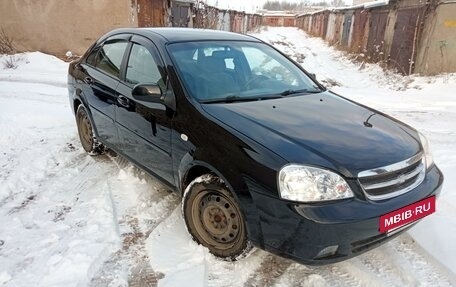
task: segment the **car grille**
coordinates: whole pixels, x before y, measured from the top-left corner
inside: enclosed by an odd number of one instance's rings
[[[361,172],[358,175],[358,180],[367,197],[372,200],[381,200],[397,196],[405,193],[411,190],[420,184],[424,180],[425,174],[425,165],[422,153],[420,153],[404,161],[387,166],[373,169]]]

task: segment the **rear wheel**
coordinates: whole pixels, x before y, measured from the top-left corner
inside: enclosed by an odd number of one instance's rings
[[[211,253],[227,260],[236,260],[247,255],[252,248],[247,236],[245,220],[238,204],[224,183],[217,177],[208,174],[197,178],[191,182],[184,193],[183,202],[183,213],[187,228],[194,240],[199,243],[208,248]]]
[[[102,154],[105,150],[104,145],[99,142],[96,138],[93,131],[93,126],[89,116],[84,106],[79,104],[76,114],[76,120],[80,141],[85,151],[91,155],[95,155]]]

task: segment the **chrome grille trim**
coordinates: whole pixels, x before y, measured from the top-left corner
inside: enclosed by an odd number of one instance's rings
[[[391,186],[405,181],[415,176],[420,173],[422,169],[421,165],[425,166],[421,162],[417,169],[415,169],[408,173],[406,173],[397,178],[379,183],[369,184],[363,184],[364,189],[376,189]]]
[[[410,158],[400,162],[386,166],[372,169],[364,171],[358,173],[358,178],[362,178],[365,177],[378,175],[382,174],[396,171],[407,167],[414,164],[421,160],[422,160],[423,154],[424,153],[420,152]]]
[[[398,196],[408,192],[417,187],[424,180],[426,172],[423,155],[421,152],[406,160],[394,164],[365,171],[358,173],[358,181],[368,199],[375,200],[382,200]],[[394,189],[395,185],[399,185],[398,189],[381,194],[374,194],[376,189],[386,189],[384,192],[389,189]]]

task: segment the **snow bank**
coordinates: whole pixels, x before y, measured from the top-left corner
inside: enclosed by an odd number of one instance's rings
[[[17,54],[13,56],[14,62],[17,66],[17,68],[5,69],[4,64],[5,61],[9,60],[9,56],[0,56],[0,81],[9,81],[47,84],[59,87],[66,87],[68,64],[53,56],[38,52],[27,53]]]
[[[119,247],[119,236],[113,220],[113,207],[109,198],[109,188],[105,180],[90,181],[92,175],[100,165],[93,159],[84,155],[75,147],[77,138],[74,121],[69,104],[66,86],[66,72],[69,65],[54,57],[37,52],[21,54],[17,69],[0,69],[0,129],[2,133],[0,140],[0,239],[4,242],[0,248],[0,286],[2,281],[8,286],[75,286],[79,284],[86,285],[91,277],[93,264],[98,261],[103,262],[108,254]],[[89,180],[84,184],[97,192],[82,193],[84,186],[77,184],[76,178]],[[0,57],[0,64],[6,58]]]

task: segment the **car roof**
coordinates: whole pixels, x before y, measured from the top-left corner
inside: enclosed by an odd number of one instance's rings
[[[250,36],[242,34],[224,31],[205,29],[186,28],[168,27],[155,27],[153,28],[131,28],[117,29],[107,34],[111,34],[109,35],[120,33],[129,33],[142,35],[151,38],[155,38],[159,36],[166,42],[183,42],[192,41],[215,40],[240,41],[251,41],[260,42],[257,38]]]

